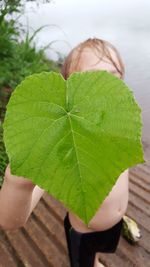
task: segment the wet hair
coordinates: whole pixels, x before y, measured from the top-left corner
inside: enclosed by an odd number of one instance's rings
[[[62,64],[61,73],[66,80],[72,72],[79,71],[79,62],[80,56],[84,48],[91,48],[99,60],[96,64],[102,60],[104,61],[104,57],[108,59],[114,66],[115,67],[117,72],[120,74],[120,78],[123,79],[124,77],[125,69],[122,60],[118,51],[112,44],[107,41],[101,39],[95,38],[90,38],[82,42],[73,49],[71,51],[66,58],[63,65]],[[110,51],[113,51],[116,56],[117,60],[114,60],[112,56]]]

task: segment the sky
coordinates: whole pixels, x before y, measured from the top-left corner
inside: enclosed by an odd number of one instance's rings
[[[30,30],[32,33],[32,28],[35,30],[42,26],[47,25],[37,36],[37,42],[38,46],[46,45],[52,41],[57,41],[52,46],[52,48],[57,50],[57,52],[65,54],[69,52],[71,48],[80,42],[90,37],[96,37],[108,40],[119,47],[121,50],[125,41],[127,46],[132,44],[133,33],[137,35],[137,32],[142,34],[143,28],[145,32],[150,30],[150,22],[149,18],[150,10],[150,1],[144,0],[121,1],[119,0],[55,0],[48,4],[41,4],[39,7],[31,2],[26,3],[26,14],[23,18],[23,23],[31,26]],[[48,55],[52,57],[56,57],[58,56],[49,50]],[[150,42],[150,35],[149,40]]]

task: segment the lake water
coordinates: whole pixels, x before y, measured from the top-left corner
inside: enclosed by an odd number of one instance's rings
[[[95,0],[90,1],[80,0],[56,0],[49,4],[42,4],[38,7],[29,2],[26,6],[26,14],[20,19],[24,24],[28,24],[31,32],[43,25],[49,25],[42,30],[38,35],[36,41],[38,47],[46,45],[50,42],[56,40],[51,47],[51,49],[47,50],[47,54],[50,58],[57,59],[57,53],[52,50],[65,55],[78,43],[90,37],[98,37],[109,41],[119,49],[126,67],[126,73],[125,80],[129,86],[133,89],[136,98],[142,109],[143,127],[143,140],[150,144],[150,1],[144,0],[123,1],[115,0],[107,0],[103,1]]]

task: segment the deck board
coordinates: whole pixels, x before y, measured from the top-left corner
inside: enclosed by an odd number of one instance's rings
[[[67,210],[61,203],[45,192],[45,193],[29,218],[26,226],[14,231],[6,231],[0,230],[0,267],[70,267],[63,223],[64,218]],[[140,164],[135,167],[130,169],[129,174],[129,202],[127,212],[126,214],[135,219],[140,226],[142,237],[138,244],[134,246],[130,245],[124,238],[120,237],[119,245],[115,254],[107,254],[101,253],[100,256],[102,262],[108,267],[124,266],[125,267],[150,267],[150,199],[149,195],[150,189],[150,162],[148,159],[145,164]],[[149,151],[146,146],[146,155],[149,159]]]

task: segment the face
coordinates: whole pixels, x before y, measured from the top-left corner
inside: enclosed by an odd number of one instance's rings
[[[105,70],[111,73],[119,78],[121,78],[121,75],[117,70],[113,64],[110,59],[109,59],[105,56],[103,56],[102,60],[99,59],[95,53],[91,48],[84,48],[81,54],[78,66],[78,70],[76,71],[84,72],[82,71],[99,70]],[[117,56],[113,50],[110,50],[111,55],[113,60],[118,67],[119,67],[119,64]]]

